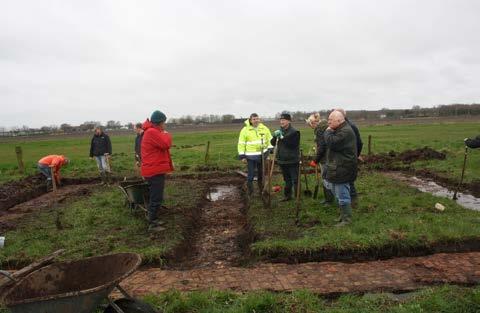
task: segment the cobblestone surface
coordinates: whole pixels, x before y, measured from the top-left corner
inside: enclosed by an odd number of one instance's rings
[[[464,284],[473,284],[480,283],[480,251],[470,253],[439,254],[423,257],[399,258],[390,260],[359,263],[346,263],[332,262],[293,264],[261,264],[251,268],[229,267],[220,267],[202,268],[183,271],[175,271],[152,268],[139,271],[121,283],[124,288],[136,296],[161,293],[173,288],[183,291],[201,290],[208,289],[246,291],[255,290],[289,291],[305,288],[319,294],[328,295],[353,292],[394,291],[405,291],[414,290],[424,286],[441,283]]]

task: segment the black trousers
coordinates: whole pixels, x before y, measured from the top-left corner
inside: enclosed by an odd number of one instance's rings
[[[298,183],[298,179],[299,169],[298,170],[299,164],[297,163],[293,163],[295,164],[281,164],[279,165],[282,171],[283,178],[285,183],[284,194],[287,198],[292,196],[292,188],[295,187],[294,190],[294,195],[296,191],[296,187]]]
[[[156,175],[151,177],[146,178],[147,182],[148,182],[150,195],[148,211],[148,216],[149,222],[154,222],[157,218],[157,212],[163,202],[164,194],[165,178],[165,174]]]

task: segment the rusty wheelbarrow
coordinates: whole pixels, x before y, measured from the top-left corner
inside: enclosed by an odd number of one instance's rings
[[[3,302],[12,313],[64,313],[68,312],[83,313],[93,313],[103,300],[108,299],[112,312],[127,313],[107,296],[116,288],[128,299],[134,300],[118,285],[121,281],[133,273],[141,263],[141,257],[134,253],[119,253],[88,258],[76,261],[54,263],[36,270],[19,280],[4,293]],[[144,312],[155,312],[153,310]]]

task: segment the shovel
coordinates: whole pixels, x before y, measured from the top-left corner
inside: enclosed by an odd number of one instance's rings
[[[304,160],[303,154],[302,150],[300,153],[301,157],[301,168],[304,174],[304,177],[306,188],[304,191],[304,195],[310,197],[312,196],[312,192],[309,188],[308,185],[308,181],[306,171],[305,169],[303,160]]]
[[[278,138],[277,136],[276,143],[274,149],[273,154],[270,170],[268,174],[268,184],[265,184],[263,190],[264,193],[268,192],[270,194],[272,189],[271,185],[272,183],[272,179],[275,162],[276,157],[278,149]]]
[[[467,158],[468,152],[468,148],[469,147],[465,146],[465,150],[464,159],[462,170],[461,177],[460,181],[455,191],[452,199],[455,200],[457,200],[458,199],[457,194],[458,190],[460,189],[461,185],[463,182],[466,165]]]
[[[315,166],[316,183],[313,194],[313,198],[316,199],[317,199],[318,195],[319,187],[320,180],[318,170],[318,163],[316,167]]]
[[[300,204],[301,203],[300,198],[301,200],[301,173],[302,161],[301,158],[298,167],[297,185],[296,196],[296,213],[295,224],[298,225],[299,225]],[[302,155],[302,151],[300,151],[300,155]]]

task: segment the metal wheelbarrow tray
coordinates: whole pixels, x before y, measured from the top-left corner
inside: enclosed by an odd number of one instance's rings
[[[148,183],[142,180],[136,181],[126,181],[120,182],[119,187],[126,198],[129,207],[132,211],[133,214],[139,209],[146,214],[149,200],[149,190]]]
[[[133,273],[141,263],[141,257],[134,253],[120,253],[88,258],[76,261],[56,263],[39,269],[24,277],[8,290],[3,300],[12,313],[93,313],[99,305],[112,291],[116,286],[121,292],[127,294],[117,285],[124,279]]]

